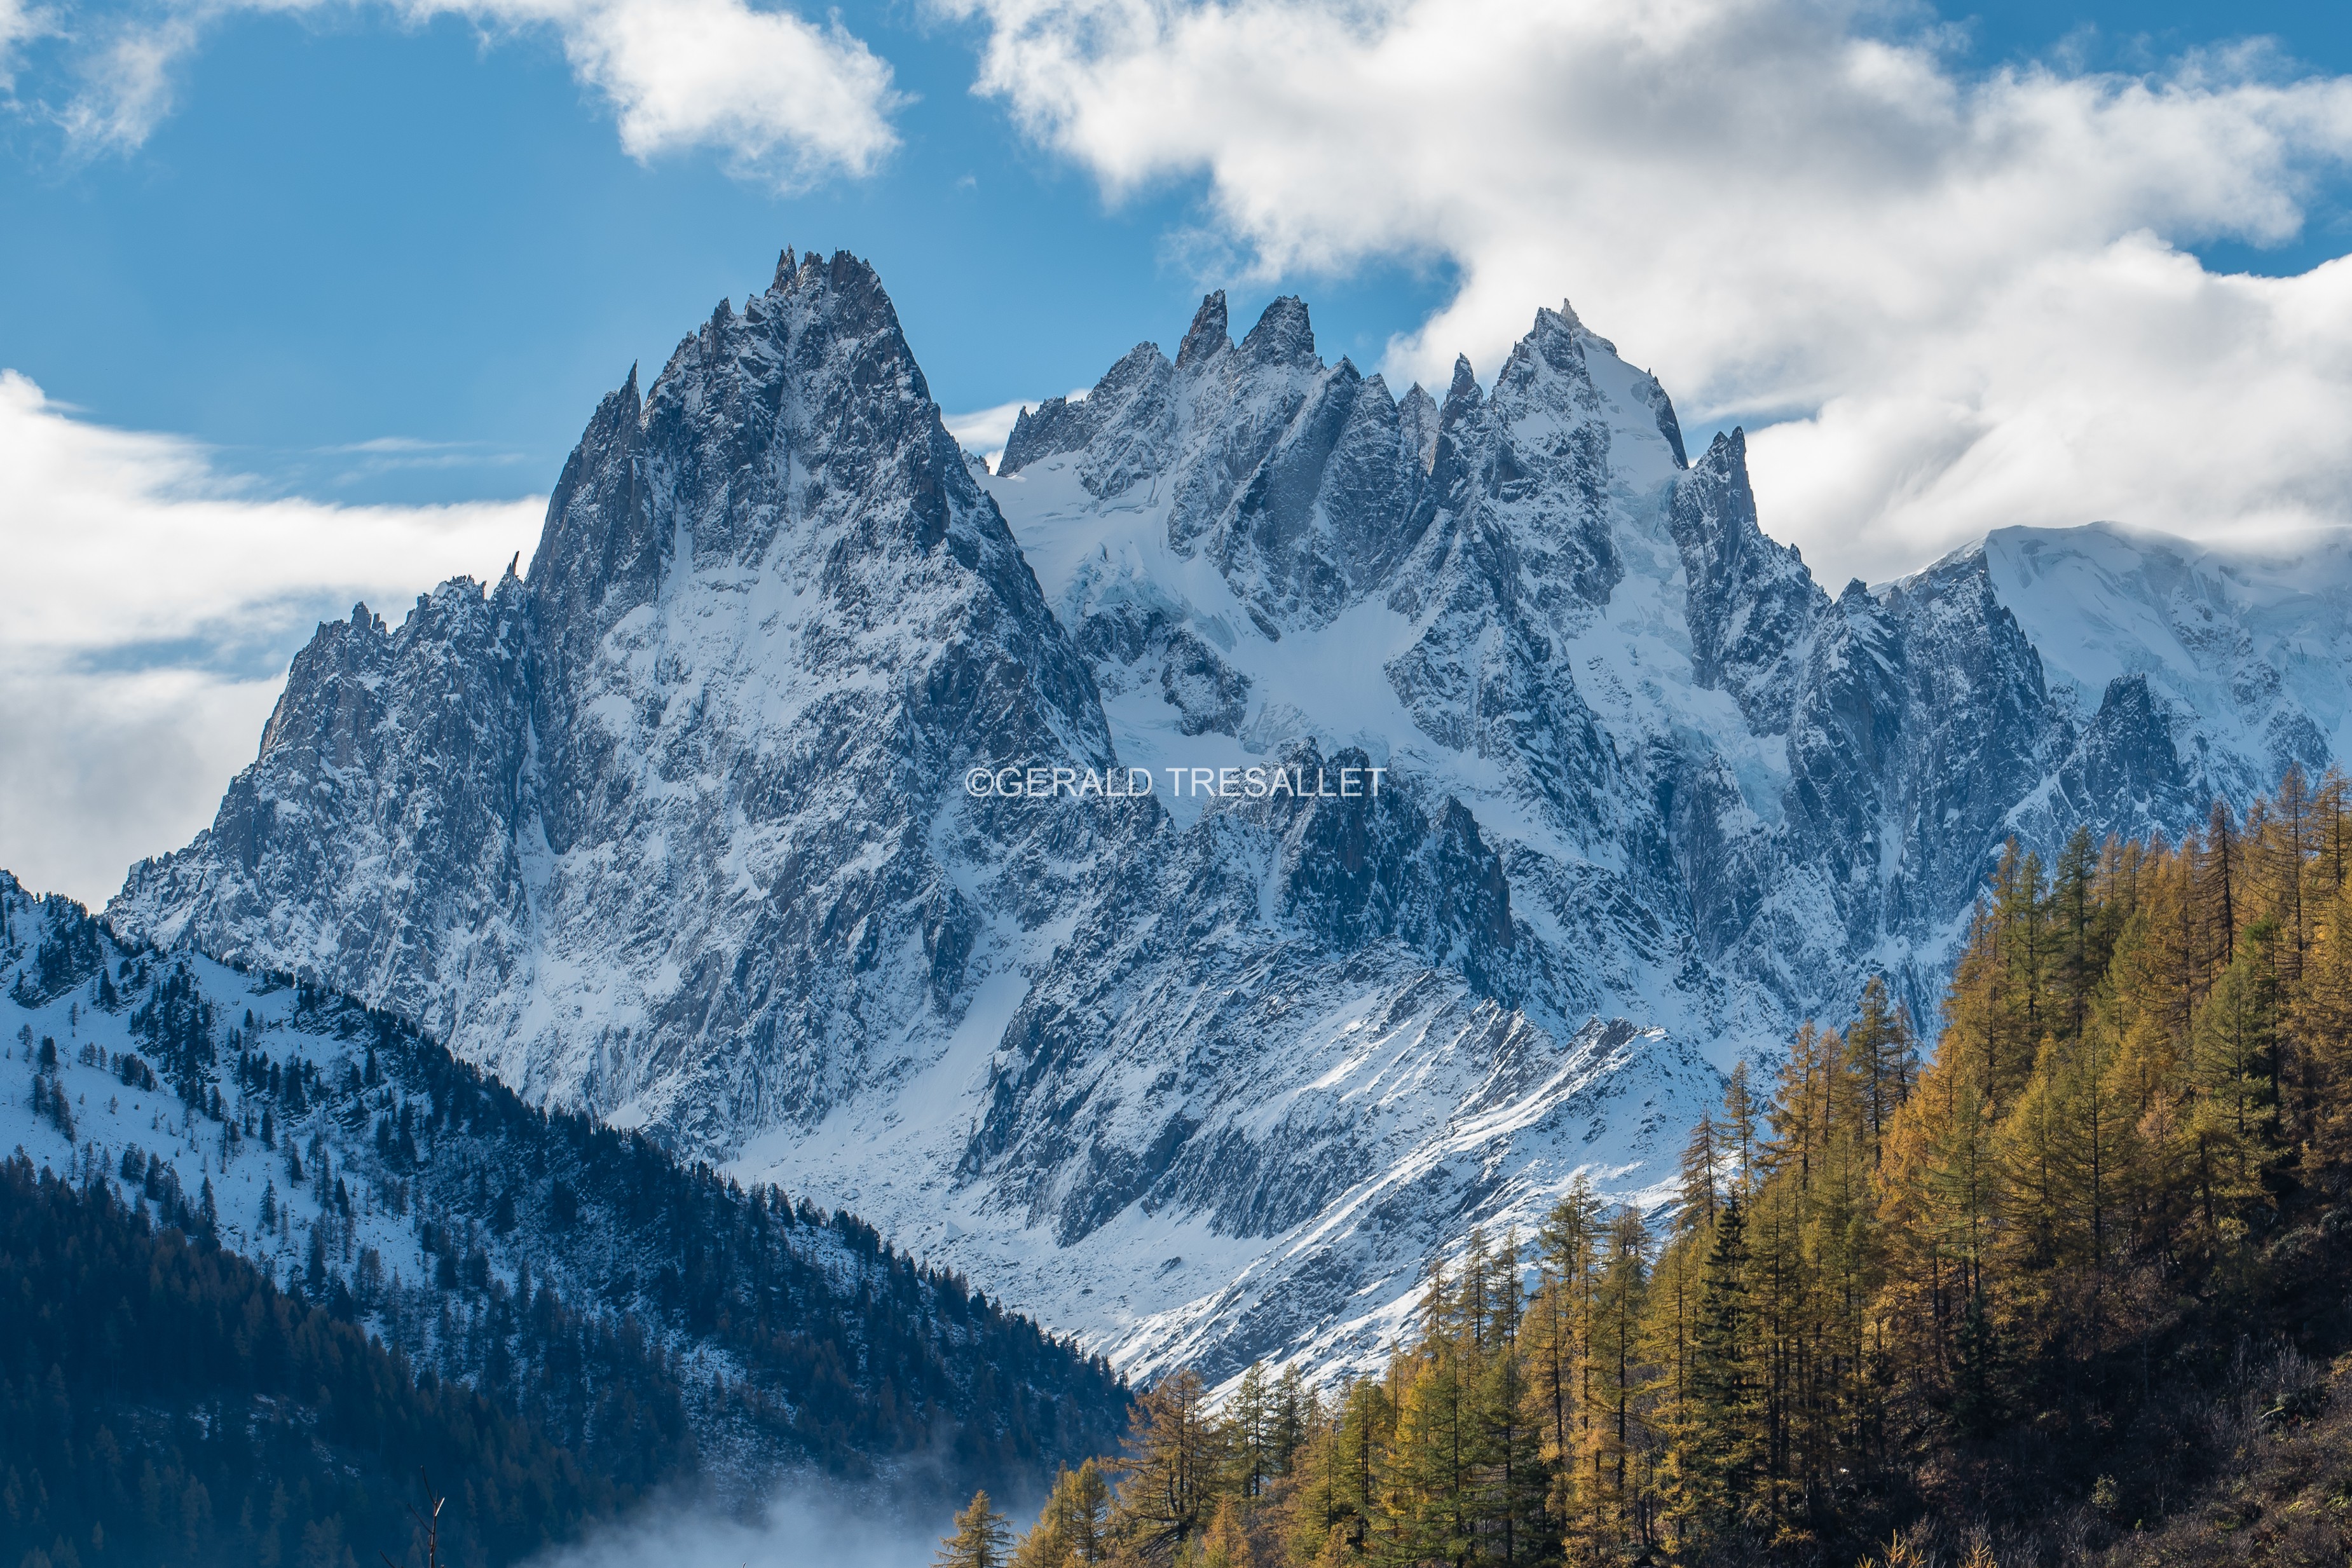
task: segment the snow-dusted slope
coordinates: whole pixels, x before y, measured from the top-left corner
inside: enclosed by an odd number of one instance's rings
[[[1426,1258],[1479,1224],[1528,1223],[1579,1169],[1645,1191],[1731,1059],[1774,1049],[1801,1017],[1842,1014],[1873,970],[1931,1003],[1957,928],[2006,834],[2184,827],[2216,789],[2236,797],[2341,748],[2344,597],[2305,568],[2253,570],[2116,535],[2001,535],[1896,584],[1830,592],[1761,528],[1737,431],[1691,461],[1664,390],[1566,309],[1543,310],[1487,388],[1462,363],[1442,402],[1318,358],[1305,305],[1281,299],[1236,343],[1213,295],[1171,358],[1140,344],[1087,395],[1024,413],[994,476],[954,451],[873,273],[851,257],[787,259],[772,287],[690,337],[640,403],[634,380],[601,407],[558,486],[528,579],[444,585],[394,630],[361,611],[298,659],[260,755],[187,851],[136,868],[109,914],[129,934],[313,974],[421,1018],[512,1083],[857,1210],[1139,1370],[1297,1354],[1322,1367],[1372,1353]],[[1054,768],[1077,781],[1154,779],[1141,799],[1053,790]]]
[[[1578,1172],[1646,1198],[1721,1080],[1699,1052],[1654,1028],[1547,1024],[1528,998],[1541,987],[1546,949],[1512,913],[1500,863],[1458,801],[1433,807],[1400,785],[1373,799],[1223,802],[1125,856],[1024,989],[1005,988],[982,1077],[953,1080],[954,1058],[926,1090],[843,1107],[814,1129],[782,1128],[751,1141],[737,1166],[812,1191],[850,1183],[845,1200],[898,1221],[901,1240],[1001,1287],[1141,1375],[1190,1361],[1222,1377],[1256,1357],[1305,1356],[1318,1371],[1372,1364],[1401,1322],[1426,1260],[1456,1248],[1475,1225],[1528,1233]],[[1297,751],[1283,761],[1309,779],[1368,762],[1360,754]]]
[[[932,1511],[974,1484],[1033,1493],[1063,1464],[1102,1450],[1123,1427],[1127,1397],[1108,1373],[996,1307],[971,1301],[962,1281],[918,1270],[851,1216],[728,1186],[645,1144],[573,1117],[541,1115],[394,1019],[327,990],[183,953],[122,946],[68,899],[33,899],[0,870],[0,1147],[76,1179],[113,1178],[163,1218],[247,1257],[282,1285],[354,1317],[411,1359],[522,1406],[586,1463],[633,1485],[699,1484],[756,1500],[788,1469],[887,1483]]]
[[[2228,552],[2103,523],[2070,530],[1998,529],[1978,549],[1996,594],[2041,655],[2053,700],[2091,738],[2086,757],[2108,775],[2066,779],[2059,812],[2101,811],[2127,821],[2126,801],[2137,801],[2152,825],[2166,825],[2219,798],[2240,799],[2267,788],[2293,764],[2315,775],[2352,752],[2352,531],[2315,534]]]

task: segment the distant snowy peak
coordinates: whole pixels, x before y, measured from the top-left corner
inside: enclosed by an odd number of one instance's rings
[[[2343,675],[2352,653],[2352,528],[2308,534],[2273,547],[2221,550],[2107,523],[2073,529],[1997,529],[1979,545],[1996,592],[2036,646],[2051,683],[2079,710],[2095,707],[2114,681],[2139,676],[2213,745],[2258,761],[2268,781],[2293,762],[2315,771],[2352,750],[2352,694]]]
[[[2326,530],[2223,549],[2104,522],[2073,529],[2002,528],[1928,570],[1930,573],[1976,572],[2037,653],[2055,720],[2070,737],[2071,751],[2042,797],[2022,802],[2014,821],[2028,839],[2050,837],[2079,820],[2113,831],[2179,833],[2218,799],[2241,802],[2271,788],[2291,765],[2315,775],[2352,754],[2352,530]]]

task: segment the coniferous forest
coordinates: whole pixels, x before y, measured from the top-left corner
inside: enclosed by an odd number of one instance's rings
[[[2343,1563],[2352,1542],[2352,1426],[2330,1400],[2352,1330],[2352,803],[2345,779],[2293,773],[2240,821],[2223,807],[2183,843],[2070,841],[2051,866],[2011,846],[1975,912],[1931,1051],[1875,980],[1843,1027],[1802,1029],[1771,1082],[1733,1071],[1721,1108],[1691,1132],[1676,1201],[1653,1216],[1574,1188],[1533,1237],[1472,1237],[1465,1254],[1428,1273],[1415,1333],[1377,1375],[1319,1392],[1254,1372],[1220,1405],[1188,1374],[1145,1393],[1121,1459],[1063,1473],[1046,1512],[1013,1556],[1024,1568],[1104,1563],[1293,1565],[1775,1562],[1925,1568],[1931,1563]]]
[[[16,969],[7,1001],[64,1039],[23,1027],[1,1048],[18,1102],[73,1150],[59,1174],[21,1161],[0,1202],[0,1568],[228,1561],[329,1568],[401,1552],[425,1474],[448,1499],[442,1545],[452,1563],[512,1563],[657,1490],[750,1513],[780,1485],[844,1482],[863,1496],[918,1511],[977,1481],[1018,1497],[1041,1490],[1055,1462],[1104,1450],[1124,1424],[1129,1392],[1110,1368],[946,1271],[917,1264],[857,1218],[684,1163],[642,1136],[530,1105],[404,1022],[321,988],[121,944],[68,900],[29,900],[0,873],[0,962]],[[229,1201],[267,1176],[257,1210]]]
[[[448,1496],[441,1541],[453,1561],[505,1563],[567,1537],[635,1495],[481,1394],[422,1373],[335,1314],[280,1291],[246,1260],[152,1222],[142,1199],[126,1200],[104,1179],[80,1186],[34,1170],[21,1155],[0,1166],[0,1561],[32,1568],[169,1563],[344,1568],[405,1547],[426,1480]]]

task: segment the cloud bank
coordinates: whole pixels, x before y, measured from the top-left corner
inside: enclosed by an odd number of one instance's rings
[[[132,860],[179,846],[207,822],[229,778],[250,759],[290,656],[318,622],[363,598],[396,622],[412,596],[461,571],[488,580],[535,543],[544,507],[540,499],[431,507],[344,507],[257,496],[184,439],[114,430],[73,418],[20,373],[0,371],[0,549],[16,586],[0,629],[0,863],[37,890],[59,890],[93,904],[111,894]]]
[[[1944,30],[1874,35],[1885,9],[1778,0],[949,0],[989,26],[980,80],[1035,138],[1091,170],[1113,197],[1165,179],[1206,177],[1206,223],[1259,274],[1344,271],[1371,257],[1420,256],[1457,269],[1458,296],[1388,350],[1388,371],[1439,383],[1458,349],[1490,375],[1538,305],[1569,296],[1588,321],[1658,372],[1695,425],[1746,420],[1769,525],[1840,573],[1887,576],[1997,525],[2116,519],[2207,538],[2345,517],[2352,408],[2352,274],[2338,263],[2288,279],[2215,276],[2180,247],[2217,239],[2275,245],[2296,236],[2315,188],[2352,161],[2352,80],[2296,73],[2259,46],[2193,56],[2147,77],[2070,72],[2050,66],[1965,74]]]

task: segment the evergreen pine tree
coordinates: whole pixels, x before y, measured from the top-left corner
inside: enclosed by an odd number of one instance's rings
[[[1036,1524],[1021,1541],[1010,1560],[1012,1568],[1092,1568],[1107,1560],[1110,1550],[1108,1484],[1093,1460],[1087,1459],[1076,1470],[1062,1469]]]
[[[1711,1115],[1703,1111],[1685,1146],[1679,1164],[1678,1226],[1685,1228],[1712,1227],[1715,1221],[1723,1163],[1717,1126]]]
[[[1261,1496],[1277,1473],[1276,1457],[1277,1407],[1262,1363],[1253,1363],[1244,1373],[1225,1413],[1233,1472],[1229,1487],[1242,1499],[1254,1501]]]
[[[2208,972],[2218,972],[2235,961],[2238,937],[2237,888],[2240,868],[2232,817],[2227,802],[2217,799],[2211,805],[2204,845],[2193,858],[2199,898],[2198,911],[2206,938]]]
[[[1759,1111],[1751,1091],[1748,1062],[1744,1059],[1735,1061],[1727,1077],[1720,1130],[1724,1156],[1729,1166],[1729,1184],[1746,1199],[1752,1198]]]
[[[1719,1528],[1735,1521],[1756,1496],[1762,1457],[1760,1406],[1750,1305],[1746,1209],[1735,1199],[1726,1203],[1715,1228],[1701,1280],[1694,1324],[1688,1437],[1691,1450],[1681,1468],[1692,1490],[1682,1507],[1705,1525]]]
[[[1846,1071],[1853,1084],[1859,1124],[1855,1131],[1864,1140],[1871,1164],[1875,1165],[1894,1113],[1911,1091],[1918,1071],[1916,1049],[1906,1013],[1901,1007],[1891,1003],[1884,977],[1874,975],[1865,985],[1856,1019],[1845,1032]]]
[[[1221,1499],[1197,1549],[1189,1558],[1190,1568],[1256,1568],[1257,1560],[1248,1531],[1244,1526],[1242,1508],[1236,1499],[1227,1496]]]
[[[2199,1093],[2188,1131],[2199,1201],[2206,1229],[2218,1239],[2233,1239],[2244,1232],[2243,1210],[2264,1200],[2261,1176],[2271,1153],[2274,1116],[2274,1091],[2271,1072],[2278,1018],[2277,992],[2263,949],[2275,938],[2275,928],[2266,920],[2250,929],[2249,939],[2221,974],[2198,1014],[2192,1030],[2190,1071]]]

